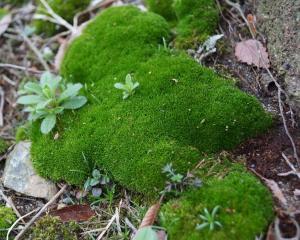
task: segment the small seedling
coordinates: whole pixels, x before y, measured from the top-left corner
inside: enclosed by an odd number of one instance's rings
[[[114,87],[118,89],[123,90],[123,98],[124,100],[131,96],[135,93],[136,88],[140,87],[138,82],[133,82],[132,77],[130,74],[127,74],[125,81],[125,84],[121,83],[115,83]]]
[[[42,73],[39,83],[35,82],[27,82],[24,86],[18,93],[20,96],[17,101],[17,103],[27,106],[24,110],[25,112],[29,112],[29,121],[35,121],[42,118],[41,131],[43,134],[47,134],[53,129],[56,124],[57,119],[57,115],[62,114],[65,109],[77,109],[83,106],[87,101],[86,97],[82,96],[78,96],[79,92],[82,87],[80,83],[73,84],[71,83],[67,83],[59,76],[54,75],[49,72]]]
[[[106,185],[110,183],[110,178],[105,174],[101,174],[100,170],[94,169],[92,173],[92,177],[88,177],[84,185],[84,190],[88,192],[88,191],[92,191],[93,196],[98,197],[102,194],[102,188],[99,186],[103,186]]]
[[[162,169],[162,173],[165,173],[168,179],[165,189],[161,192],[162,194],[168,192],[176,192],[174,193],[182,192],[186,187],[191,186],[199,188],[202,184],[201,180],[189,172],[185,176],[176,172],[173,168],[172,163],[169,163]]]
[[[197,224],[196,229],[199,230],[203,230],[203,229],[208,227],[210,231],[212,231],[216,229],[217,227],[221,228],[223,227],[221,223],[218,221],[216,221],[216,215],[218,211],[220,208],[220,206],[215,206],[212,211],[211,214],[206,207],[204,210],[204,213],[198,216],[203,220],[203,223],[199,224]]]

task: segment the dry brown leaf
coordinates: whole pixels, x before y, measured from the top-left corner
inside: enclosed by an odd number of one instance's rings
[[[151,226],[153,225],[158,214],[160,208],[160,204],[158,203],[156,204],[151,206],[146,213],[139,227],[139,229],[145,227]]]
[[[9,14],[6,15],[0,19],[0,36],[5,32],[12,21],[12,16]]]
[[[249,65],[254,65],[260,68],[269,68],[270,66],[270,62],[268,58],[268,54],[265,47],[262,44],[262,43],[256,40],[252,39],[244,41],[243,41],[236,44],[235,51],[235,55],[239,61],[246,63]]]
[[[78,222],[82,221],[86,221],[90,219],[91,217],[95,215],[94,211],[91,209],[89,205],[71,205],[73,206],[68,206],[58,210],[51,211],[49,214],[52,216],[58,217],[60,218],[62,222],[74,221]]]

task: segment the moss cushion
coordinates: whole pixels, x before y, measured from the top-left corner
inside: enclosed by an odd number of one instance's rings
[[[268,225],[272,220],[274,216],[272,208],[273,204],[271,195],[268,191],[255,177],[248,173],[240,166],[235,165],[234,169],[230,169],[230,173],[224,178],[212,177],[209,181],[205,181],[204,186],[198,190],[185,193],[183,197],[169,202],[163,206],[161,216],[161,225],[167,229],[170,240],[223,240],[227,239],[234,240],[252,240],[263,232],[265,232]],[[211,232],[208,227],[201,230],[196,230],[196,225],[204,222],[198,215],[202,214],[206,207],[210,213],[215,206],[220,206],[220,209],[214,219],[222,224],[222,228],[217,227]]]
[[[168,24],[162,17],[153,13],[143,12],[134,7],[109,8],[101,14],[87,27],[82,35],[72,43],[65,57],[62,68],[62,73],[68,80],[85,84],[85,91],[90,102],[80,110],[66,113],[60,117],[55,131],[50,135],[41,135],[38,122],[33,128],[31,138],[33,142],[31,151],[34,165],[41,175],[56,180],[64,180],[73,184],[82,184],[95,165],[110,172],[115,180],[127,188],[147,194],[152,194],[163,188],[165,180],[161,172],[162,167],[171,162],[178,171],[184,172],[193,167],[203,153],[213,153],[225,149],[231,149],[242,141],[267,129],[271,123],[271,118],[263,109],[256,99],[238,90],[231,81],[222,78],[209,69],[202,67],[183,52],[166,49],[162,46],[162,38],[168,39],[170,31]],[[133,79],[141,84],[135,94],[126,100],[122,100],[122,92],[114,87],[115,82],[124,82],[127,73],[132,73]],[[54,140],[54,133],[59,132],[59,138]]]

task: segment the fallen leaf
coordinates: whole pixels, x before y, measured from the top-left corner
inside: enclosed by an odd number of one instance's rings
[[[160,207],[160,203],[158,203],[156,204],[151,206],[146,213],[139,227],[139,229],[146,227],[152,226],[155,221],[155,220],[157,217]]]
[[[49,213],[52,216],[58,217],[60,218],[62,222],[77,221],[75,222],[85,221],[89,220],[91,217],[95,215],[94,211],[91,209],[89,205],[71,205],[73,206],[68,206],[58,210],[54,210]]]
[[[1,17],[0,15],[0,36],[5,32],[12,21],[12,17],[11,14],[7,14]]]
[[[244,41],[243,41],[236,44],[235,51],[235,55],[239,61],[246,63],[249,65],[254,65],[260,68],[269,68],[270,66],[270,62],[268,58],[268,54],[265,47],[262,44],[262,43],[256,40],[252,39]]]

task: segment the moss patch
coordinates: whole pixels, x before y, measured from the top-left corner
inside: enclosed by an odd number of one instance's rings
[[[166,18],[171,24],[171,26],[174,26],[175,34],[174,44],[176,48],[180,48],[185,49],[190,48],[194,48],[201,43],[206,40],[209,36],[213,34],[217,26],[219,18],[218,14],[218,10],[216,4],[214,0],[148,0],[147,2],[150,10]]]
[[[0,154],[1,154],[5,153],[9,146],[8,145],[8,144],[4,139],[0,138]]]
[[[7,229],[11,227],[12,224],[16,221],[16,217],[12,209],[7,207],[3,206],[0,205],[0,239],[5,238],[6,238],[7,230]]]
[[[89,104],[75,112],[66,113],[59,119],[57,130],[60,136],[55,141],[52,134],[45,136],[41,134],[37,123],[33,128],[31,139],[33,143],[31,151],[34,165],[41,175],[56,180],[65,180],[70,183],[81,185],[96,163],[98,168],[110,172],[116,181],[127,188],[150,195],[163,188],[165,180],[161,173],[162,167],[171,162],[178,171],[185,172],[198,161],[203,152],[210,153],[232,148],[244,140],[266,129],[271,123],[271,118],[266,114],[256,99],[238,90],[233,83],[218,76],[211,70],[201,67],[184,53],[164,50],[160,45],[163,37],[167,38],[169,34],[168,23],[161,17],[152,13],[144,13],[133,7],[119,7],[106,10],[87,27],[82,36],[73,42],[64,60],[62,72],[69,80],[86,84],[86,93],[89,98]],[[132,73],[134,80],[140,82],[140,87],[133,96],[126,100],[122,100],[122,92],[114,87],[114,83],[123,82],[127,73]]]
[[[60,221],[60,219],[56,217],[52,217],[47,215],[39,220],[32,229],[30,236],[28,236],[29,239],[36,240],[52,240],[56,239],[71,240],[75,240],[79,239],[77,235],[79,233],[80,229],[79,225],[75,222],[71,222],[64,224]]]
[[[66,20],[71,23],[73,19],[76,14],[77,13],[83,10],[89,5],[90,1],[91,0],[49,0],[47,2],[52,9],[53,9],[55,13],[62,17]],[[57,31],[59,30],[60,26],[54,24],[48,21],[39,20],[35,20],[34,22],[34,26],[35,26],[38,33],[44,33],[48,36],[52,35],[53,34]],[[46,14],[47,16],[47,12],[44,7],[42,3],[39,3],[37,10],[38,15],[39,14]]]
[[[177,20],[177,18],[175,12],[173,8],[173,4],[174,0],[146,0],[147,5],[150,11],[154,12],[162,16],[167,20],[172,22]]]
[[[272,200],[271,195],[268,191],[255,177],[248,173],[240,166],[235,164],[231,167],[230,172],[225,178],[218,178],[214,177],[204,183],[204,186],[198,190],[191,191],[186,193],[179,199],[173,200],[163,206],[162,210],[161,219],[162,226],[167,229],[170,239],[175,240],[222,240],[226,239],[237,240],[241,239],[246,240],[251,240],[265,231],[269,223],[273,217]],[[216,218],[223,226],[223,228],[218,228],[214,231],[210,231],[206,228],[200,231],[195,229],[197,224],[203,223],[199,216],[206,207],[210,212],[217,205],[221,206]]]

